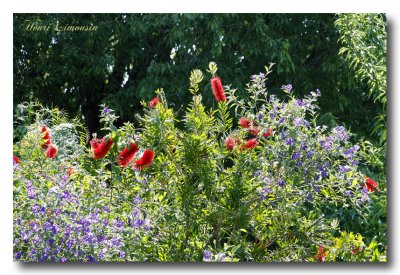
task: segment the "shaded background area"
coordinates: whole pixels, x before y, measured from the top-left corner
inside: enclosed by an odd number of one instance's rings
[[[135,121],[135,114],[141,112],[140,100],[149,101],[154,95],[153,91],[160,87],[164,88],[169,102],[182,115],[184,107],[192,98],[188,90],[188,79],[191,69],[198,68],[205,71],[210,61],[215,61],[219,68],[218,73],[224,84],[230,84],[239,90],[239,95],[246,98],[245,85],[249,80],[249,76],[261,72],[271,61],[276,64],[267,84],[269,92],[280,96],[279,88],[284,84],[292,83],[295,95],[300,97],[319,87],[322,96],[319,102],[321,109],[321,123],[333,126],[336,122],[345,125],[360,138],[365,137],[375,143],[385,143],[386,123],[386,103],[374,96],[373,87],[379,86],[386,99],[386,74],[371,72],[383,64],[374,60],[383,60],[386,73],[386,19],[384,15],[366,15],[362,17],[330,14],[14,14],[14,108],[23,101],[37,100],[46,106],[57,106],[73,116],[83,117],[90,132],[99,130],[99,104],[104,103],[116,110],[121,125],[124,121]],[[26,31],[27,21],[43,25],[55,25],[57,21],[64,25],[97,25],[97,31],[85,32]],[[206,105],[210,106],[214,104],[209,83],[205,77],[201,89]],[[361,32],[359,41],[354,42],[355,32]],[[376,129],[377,119],[381,117],[380,126]]]

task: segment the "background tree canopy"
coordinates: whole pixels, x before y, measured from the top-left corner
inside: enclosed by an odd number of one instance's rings
[[[198,68],[204,70],[210,61],[215,61],[219,67],[219,75],[224,83],[237,87],[241,96],[246,97],[244,84],[249,81],[248,75],[257,74],[270,62],[277,63],[268,84],[269,92],[277,93],[282,84],[292,83],[297,97],[317,88],[321,90],[321,122],[332,126],[339,120],[360,137],[366,136],[370,141],[385,143],[386,121],[386,17],[379,14],[340,15],[330,14],[36,14],[14,14],[14,109],[19,102],[37,100],[46,105],[59,107],[71,114],[83,117],[90,132],[99,130],[99,104],[104,103],[115,109],[120,117],[118,123],[129,120],[134,121],[134,115],[140,112],[140,100],[148,100],[155,96],[153,91],[160,87],[164,88],[166,95],[177,111],[191,100],[187,80],[191,69]],[[58,22],[63,25],[97,25],[97,30],[92,32],[50,31],[26,31],[27,23],[53,26]],[[208,107],[214,104],[209,83],[201,92]]]

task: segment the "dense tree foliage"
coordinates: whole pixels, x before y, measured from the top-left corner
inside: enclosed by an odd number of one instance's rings
[[[99,129],[99,103],[105,103],[115,109],[120,117],[119,125],[128,120],[134,121],[134,115],[140,111],[140,100],[148,100],[153,96],[152,92],[162,86],[179,117],[183,115],[182,105],[190,102],[190,95],[186,93],[188,85],[185,81],[193,68],[206,67],[210,60],[216,61],[220,68],[219,73],[223,83],[232,83],[232,88],[238,88],[239,96],[246,97],[245,87],[240,83],[247,83],[249,75],[258,74],[269,62],[276,63],[273,80],[267,88],[272,92],[277,91],[282,83],[292,83],[295,96],[301,96],[318,87],[322,93],[320,104],[322,110],[320,120],[324,123],[333,126],[339,121],[361,137],[370,135],[376,115],[383,114],[380,102],[374,103],[375,97],[367,97],[370,86],[365,76],[355,77],[356,72],[339,53],[342,43],[348,47],[346,38],[339,42],[340,34],[351,33],[357,18],[353,18],[353,24],[334,25],[339,16],[331,14],[119,14],[15,14],[14,19],[14,106],[23,101],[39,100],[42,104],[57,106],[74,115],[82,115],[91,133]],[[64,25],[97,25],[97,31],[27,31],[28,23],[53,26],[58,23]],[[210,92],[204,99],[207,106],[214,104]],[[366,26],[375,25],[376,21],[365,20],[359,22]],[[210,89],[209,84],[201,86],[205,91]],[[386,39],[384,33],[376,39]],[[384,27],[386,18],[380,17]]]
[[[340,36],[340,40],[344,46],[340,50],[339,54],[344,55],[346,60],[355,71],[355,77],[358,81],[367,83],[368,91],[365,97],[370,97],[379,104],[371,105],[368,109],[378,108],[378,115],[374,118],[375,123],[372,132],[378,138],[380,143],[385,145],[386,139],[386,101],[387,103],[386,92],[387,88],[386,81],[387,76],[386,55],[386,26],[384,18],[379,14],[341,14],[335,23],[339,30]]]

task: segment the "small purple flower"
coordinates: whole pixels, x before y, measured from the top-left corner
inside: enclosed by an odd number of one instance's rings
[[[139,220],[136,220],[132,223],[134,223],[134,227],[140,227],[144,225],[145,223],[146,222],[142,219],[137,219]]]
[[[284,180],[278,180],[277,183],[277,185],[281,187],[285,185],[286,184]]]
[[[333,131],[334,138],[338,140],[345,141],[349,139],[349,135],[348,134],[343,126],[339,126],[334,128],[333,127],[332,133]]]
[[[329,151],[331,148],[333,143],[332,139],[328,138],[323,142],[324,149],[327,151]]]
[[[62,262],[67,262],[67,257],[66,259],[63,255],[63,257],[61,257],[59,261]]]
[[[291,84],[286,84],[288,85],[284,85],[283,84],[282,89],[290,93],[291,92],[293,87],[292,86]]]
[[[361,191],[362,196],[360,200],[361,202],[365,202],[365,201],[369,200],[369,192],[367,186],[364,185]]]
[[[292,138],[287,138],[286,141],[286,145],[292,146],[294,143],[294,139]]]
[[[100,259],[104,259],[105,257],[105,253],[108,251],[106,250],[108,249],[105,248],[101,249],[98,255]]]
[[[55,209],[54,212],[54,217],[58,217],[60,215],[62,211],[59,209]]]
[[[203,260],[210,260],[212,255],[212,252],[208,250],[205,250],[203,253]]]
[[[271,112],[270,115],[270,119],[274,119],[276,116],[277,115]]]
[[[65,190],[62,194],[61,197],[64,199],[69,202],[72,201],[72,195],[68,192],[70,191]]]
[[[38,222],[35,221],[31,223],[31,227],[32,231],[37,232],[39,231],[40,227]]]
[[[304,106],[305,105],[303,101],[301,99],[297,99],[296,102],[296,104],[300,107]]]
[[[126,254],[124,251],[120,251],[119,254],[120,259],[121,258],[125,258]]]
[[[348,165],[344,165],[343,167],[343,165],[339,165],[338,172],[342,174],[351,171],[351,169]]]
[[[137,207],[135,207],[133,213],[134,216],[137,217],[138,217],[140,213],[140,209]]]
[[[104,218],[103,221],[104,226],[108,226],[109,222],[107,218]]]
[[[134,198],[134,203],[136,204],[140,204],[142,201],[141,197],[139,196],[138,196]]]
[[[313,151],[308,151],[307,154],[307,158],[310,159],[313,157],[314,153]]]
[[[293,124],[297,127],[304,125],[303,124],[303,120],[300,118],[297,117],[293,119]]]
[[[260,120],[260,122],[263,118],[264,117],[262,113],[259,113],[258,116],[258,120]]]
[[[323,169],[321,172],[321,177],[323,178],[327,178],[328,177],[328,173],[326,169]]]
[[[347,190],[346,193],[347,196],[351,197],[353,194],[352,190]]]
[[[69,178],[69,176],[67,175],[63,175],[61,178],[61,184],[59,185],[64,186]]]
[[[355,152],[351,149],[353,148],[350,148],[344,151],[344,153],[345,157],[349,159],[353,157],[354,153]]]
[[[35,193],[34,187],[31,180],[28,180],[26,184],[26,190],[29,198],[31,199],[35,199],[36,196]]]
[[[119,238],[113,238],[112,237],[111,242],[114,247],[120,247],[121,245],[121,239]]]
[[[285,118],[283,117],[281,117],[278,122],[278,124],[282,124],[283,123]]]
[[[306,196],[306,200],[309,202],[311,202],[313,197],[311,193],[308,193]]]
[[[75,243],[75,241],[70,239],[66,242],[67,251],[68,250],[70,250]]]
[[[110,213],[110,210],[108,206],[104,205],[103,207],[103,211],[106,213]]]
[[[366,185],[364,185],[361,191],[362,194],[364,195],[368,195],[368,189]]]
[[[265,187],[263,188],[261,189],[263,190],[257,190],[257,192],[260,196],[260,200],[263,201],[265,200],[265,196],[271,192],[271,189],[266,187]]]
[[[257,75],[252,75],[251,78],[252,81],[255,81],[264,79],[266,76],[264,73],[260,73]]]
[[[317,97],[321,96],[321,93],[319,89],[316,89],[316,95]]]
[[[44,222],[42,226],[45,231],[52,231],[53,229],[53,225],[49,222]]]
[[[217,261],[220,262],[224,260],[226,256],[225,254],[221,252],[222,253],[218,253],[216,256]]]
[[[151,223],[150,219],[146,218],[144,222],[144,227],[145,231],[151,230],[150,229]]]
[[[108,115],[111,111],[111,110],[107,105],[103,110],[104,115]]]
[[[301,152],[299,151],[295,151],[292,155],[292,159],[295,160],[300,158],[301,156]]]
[[[88,257],[87,255],[87,260],[90,262],[96,262],[96,260],[94,256],[90,255]]]
[[[22,253],[18,251],[18,252],[15,253],[14,256],[16,260],[20,260],[22,255]]]
[[[117,219],[113,220],[113,225],[118,228],[122,228],[124,225],[124,221],[120,220],[115,220]]]

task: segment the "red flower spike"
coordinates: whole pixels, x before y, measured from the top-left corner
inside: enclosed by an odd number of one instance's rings
[[[211,80],[210,80],[214,96],[216,98],[217,102],[224,101],[228,100],[227,99],[225,95],[224,90],[220,79],[217,75],[217,77],[211,78]]]
[[[42,142],[41,145],[42,148],[46,148],[47,146],[51,144],[51,140],[50,133],[49,129],[45,126],[42,126],[41,131]]]
[[[137,145],[133,143],[131,143],[129,147],[125,148],[118,156],[118,160],[117,158],[118,165],[125,167],[131,162],[138,149]]]
[[[274,129],[270,128],[265,132],[263,133],[263,137],[268,137],[272,135],[273,134],[273,130]]]
[[[257,140],[257,139],[254,138],[252,139],[247,140],[246,145],[245,145],[247,149],[252,149],[256,147],[259,143]]]
[[[155,107],[159,102],[158,96],[154,98],[149,102],[150,109],[151,108],[155,108]]]
[[[46,148],[45,154],[47,158],[53,158],[57,155],[58,149],[58,147],[53,144],[49,144],[51,145],[48,145],[47,150]]]
[[[373,193],[374,192],[379,189],[378,184],[370,178],[368,177],[366,177],[366,181],[365,186],[367,187],[368,191]]]
[[[155,154],[152,150],[148,149],[144,151],[144,152],[140,159],[136,160],[134,163],[133,168],[136,170],[142,170],[148,166],[153,162],[155,155]]]
[[[323,246],[319,246],[317,254],[313,257],[316,259],[318,259],[318,261],[323,262],[325,261],[326,255],[324,249],[324,247]]]
[[[225,145],[227,150],[230,151],[232,151],[236,143],[236,140],[232,137],[228,137],[225,141]]]
[[[13,156],[13,163],[14,163],[18,164],[20,161],[20,160],[17,156]]]
[[[250,130],[249,128],[249,131],[252,135],[257,136],[260,132],[260,128],[256,126],[254,128],[253,126]]]
[[[241,117],[243,118],[240,118],[239,123],[243,128],[249,128],[253,125],[253,121],[250,121],[245,118],[245,117]]]
[[[104,138],[100,139],[93,139],[90,141],[91,149],[92,147],[93,157],[96,159],[100,159],[105,157],[108,153],[110,149],[114,142],[113,141],[111,138]]]

